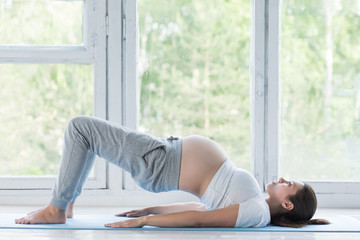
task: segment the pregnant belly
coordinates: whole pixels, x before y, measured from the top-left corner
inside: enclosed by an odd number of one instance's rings
[[[214,141],[210,139],[200,136],[194,135],[182,138],[182,154],[180,174],[179,185],[179,189],[185,191],[189,192],[201,198],[211,180],[226,158],[228,157],[225,151]]]

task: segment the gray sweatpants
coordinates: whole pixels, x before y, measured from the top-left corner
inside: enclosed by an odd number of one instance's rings
[[[136,183],[146,190],[154,192],[160,192],[174,190],[178,190],[181,155],[181,139],[171,137],[166,139],[164,138],[156,138],[113,123],[98,118],[85,116],[79,116],[70,120],[66,128],[64,140],[63,152],[59,172],[53,190],[53,194],[50,204],[61,209],[65,210],[70,202],[74,202],[76,198],[80,195],[82,188],[93,165],[94,161],[96,155],[120,167],[131,174]]]

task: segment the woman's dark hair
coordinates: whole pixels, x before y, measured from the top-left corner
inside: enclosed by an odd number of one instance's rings
[[[314,191],[310,185],[304,183],[304,187],[298,190],[295,194],[290,196],[289,200],[293,203],[294,207],[293,209],[276,215],[271,218],[271,224],[273,225],[287,227],[293,227],[298,228],[310,224],[329,224],[330,222],[324,219],[311,219],[316,211],[317,205],[317,200],[316,195]]]

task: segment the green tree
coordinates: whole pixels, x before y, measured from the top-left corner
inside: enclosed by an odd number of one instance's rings
[[[184,136],[192,134],[204,135],[220,143],[239,167],[250,169],[250,155],[249,151],[250,135],[249,104],[249,62],[250,40],[250,1],[234,1],[214,0],[210,1],[172,0],[163,1],[149,0],[139,0],[140,51],[139,70],[141,91],[140,104],[140,124],[146,132],[159,136],[179,135]]]
[[[93,77],[91,65],[52,64],[0,64],[0,175],[56,175],[61,156],[63,135],[67,121],[73,116],[82,114],[93,115]],[[0,45],[57,45],[78,44],[82,43],[82,1],[0,1]]]
[[[282,175],[303,179],[340,180],[359,180],[358,172],[360,168],[359,135],[359,94],[360,59],[357,55],[360,47],[359,41],[360,31],[360,14],[358,1],[309,1],[288,0],[283,2],[282,17],[282,112],[282,143],[280,171]]]

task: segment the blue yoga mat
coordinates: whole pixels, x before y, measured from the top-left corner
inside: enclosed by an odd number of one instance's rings
[[[21,217],[21,215],[8,214],[8,215],[1,214],[0,217],[0,229],[56,229],[79,230],[135,230],[158,231],[250,231],[273,232],[347,232],[360,232],[360,221],[355,218],[343,215],[330,216],[326,217],[327,216],[322,217],[332,222],[328,225],[310,225],[299,228],[290,228],[284,227],[268,226],[261,228],[162,228],[147,226],[140,228],[108,228],[104,227],[104,224],[125,220],[125,217],[117,217],[109,215],[77,215],[72,219],[68,219],[66,224],[45,224],[23,225],[14,223],[14,219]]]

